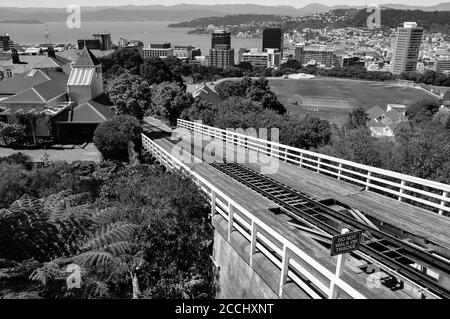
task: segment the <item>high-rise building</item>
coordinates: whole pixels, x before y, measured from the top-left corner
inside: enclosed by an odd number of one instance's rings
[[[144,48],[143,51],[143,59],[147,59],[151,57],[158,57],[162,59],[164,59],[168,57],[172,57],[174,55],[173,48],[171,48],[171,44],[169,43],[164,43],[160,44],[150,44],[150,47]]]
[[[14,44],[13,41],[11,41],[9,34],[3,33],[4,34],[0,34],[0,51],[8,51],[14,48]]]
[[[112,45],[111,36],[109,33],[95,33],[92,35],[94,38],[95,39],[99,39],[101,43],[101,48],[100,50],[104,51],[108,51],[112,49]]]
[[[283,54],[283,33],[281,28],[266,28],[263,30],[262,51],[265,52],[267,48],[268,49],[278,49],[281,54]]]
[[[310,63],[318,64],[318,65],[323,67],[330,68],[338,64],[337,58],[333,50],[328,48],[324,46],[317,46],[312,46],[307,47],[301,46],[296,46],[295,51],[295,59],[303,65]]]
[[[264,67],[274,67],[276,68],[280,66],[281,59],[281,55],[278,49],[267,49],[266,52],[258,52],[258,49],[251,49],[250,51],[242,54],[242,62],[250,62],[253,66]]]
[[[212,66],[224,69],[234,65],[234,49],[231,49],[231,40],[230,33],[222,30],[223,31],[217,31],[212,34],[212,47],[210,51],[209,65]]]
[[[188,60],[192,58],[191,53],[193,48],[189,45],[187,46],[175,45],[173,50],[174,56],[182,60]]]
[[[268,67],[269,65],[269,54],[265,52],[260,52],[259,53],[257,49],[251,49],[250,52],[243,53],[242,56],[242,62],[248,62],[252,64],[254,66]]]
[[[245,48],[239,48],[238,53],[238,57],[237,64],[240,64],[238,63],[243,62],[243,54],[246,53],[250,52],[250,50]]]
[[[83,50],[85,47],[90,50],[101,50],[102,46],[102,44],[100,40],[98,39],[82,39],[78,40],[78,48],[79,50]]]
[[[213,50],[216,46],[217,45],[225,45],[227,49],[230,49],[231,47],[231,38],[230,33],[223,30],[222,30],[212,33],[212,43],[211,47]]]
[[[209,65],[212,66],[219,68],[225,69],[229,67],[234,65],[234,49],[227,49],[224,47],[226,46],[222,47],[220,45],[216,45],[214,49],[210,49],[210,52]]]
[[[128,40],[125,38],[120,38],[118,44],[119,47],[126,47],[128,44]]]
[[[418,58],[423,32],[423,27],[417,27],[417,23],[413,22],[404,22],[404,27],[397,27],[397,33],[393,56],[391,64],[392,66],[392,74],[398,74],[405,72],[415,71],[416,69]]]
[[[197,56],[201,56],[201,49],[199,48],[193,48],[191,51],[191,59],[194,60]]]
[[[448,58],[440,58],[439,60],[438,58],[435,62],[434,68],[436,72],[441,73],[449,73],[450,71],[450,59]]]

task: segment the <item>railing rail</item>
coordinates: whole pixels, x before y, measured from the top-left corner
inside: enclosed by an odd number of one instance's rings
[[[450,216],[450,185],[366,165],[302,149],[255,137],[213,127],[194,122],[178,119],[177,123],[178,127],[182,128],[251,150],[270,156],[278,159],[331,177],[363,187],[367,190],[404,202],[411,205],[423,208],[441,215]]]
[[[168,168],[189,175],[210,200],[212,215],[219,214],[228,222],[228,242],[231,238],[232,231],[237,231],[250,241],[249,259],[252,266],[253,262],[253,256],[257,250],[274,263],[280,270],[280,284],[278,294],[283,297],[285,283],[290,279],[298,285],[313,298],[329,298],[329,296],[335,296],[337,291],[342,292],[352,298],[367,299],[364,295],[344,281],[281,234],[276,231],[252,213],[248,211],[227,195],[193,170],[173,154],[165,150],[154,141],[142,134],[142,144],[145,150],[151,153],[160,163]],[[314,269],[318,276],[313,274],[309,269]],[[310,287],[312,282],[314,288]],[[300,276],[307,279],[301,279]]]

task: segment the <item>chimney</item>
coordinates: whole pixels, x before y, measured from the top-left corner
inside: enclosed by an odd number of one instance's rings
[[[51,46],[49,46],[48,49],[48,57],[51,57],[56,58],[55,52],[53,47]]]
[[[18,51],[15,49],[13,49],[11,50],[12,54],[12,60],[13,64],[22,64],[19,57]]]

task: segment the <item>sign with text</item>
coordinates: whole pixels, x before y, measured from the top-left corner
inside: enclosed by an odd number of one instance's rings
[[[350,232],[343,234],[335,236],[332,239],[331,252],[331,256],[334,256],[342,254],[351,252],[358,249],[361,241],[361,231],[356,231],[354,232]]]

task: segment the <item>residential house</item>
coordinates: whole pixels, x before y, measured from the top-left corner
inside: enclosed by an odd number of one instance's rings
[[[49,137],[55,133],[58,140],[62,141],[69,140],[88,140],[92,138],[93,133],[98,125],[114,115],[114,109],[110,107],[104,97],[103,82],[101,65],[91,52],[86,47],[75,62],[71,66],[70,76],[59,70],[53,70],[52,68],[34,69],[26,74],[22,74],[7,80],[0,82],[0,120],[9,123],[17,123],[26,118],[29,122],[27,135],[35,137]],[[50,123],[54,123],[55,132],[51,131]]]
[[[407,121],[405,115],[400,112],[395,107],[391,107],[385,110],[378,106],[374,106],[366,111],[370,119],[368,123],[368,126],[372,133],[372,136],[379,137],[385,137],[394,138],[395,134],[395,129],[402,123]]]
[[[200,85],[196,85],[194,90],[192,92],[194,99],[199,98],[203,99],[208,102],[214,105],[218,104],[219,100],[218,93],[210,87],[204,83],[204,84]]]

